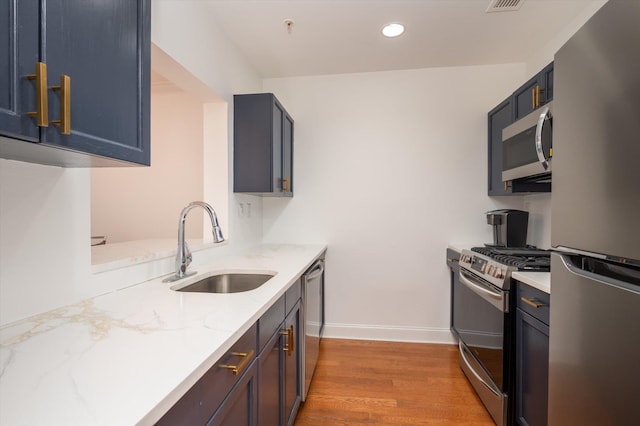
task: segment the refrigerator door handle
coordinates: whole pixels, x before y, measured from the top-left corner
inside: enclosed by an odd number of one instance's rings
[[[538,119],[536,128],[535,143],[536,151],[539,161],[542,165],[545,171],[547,170],[549,165],[547,159],[544,154],[542,142],[542,133],[544,124],[550,117],[549,111],[549,107],[545,106],[542,110]]]
[[[570,261],[568,255],[558,253],[564,267],[570,272],[578,276],[586,279],[598,281],[614,287],[624,288],[640,295],[640,290],[638,287],[638,282],[640,279],[640,273],[634,272],[630,269],[626,271],[624,266],[616,266],[615,272],[609,272],[610,265],[607,269],[606,263],[596,258],[591,258],[591,263],[598,263],[605,266],[605,268],[599,268],[601,272],[592,271],[583,268]],[[607,273],[611,273],[610,277]]]

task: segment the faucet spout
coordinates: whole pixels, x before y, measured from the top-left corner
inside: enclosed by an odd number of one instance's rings
[[[185,277],[192,274],[186,272],[187,268],[192,261],[192,256],[185,239],[185,223],[187,215],[194,207],[202,207],[209,215],[211,222],[213,239],[214,243],[219,243],[225,241],[214,209],[207,203],[199,201],[193,201],[186,206],[182,211],[179,218],[178,231],[178,246],[175,264],[176,268],[176,272],[174,276],[170,277],[167,281],[174,281]]]

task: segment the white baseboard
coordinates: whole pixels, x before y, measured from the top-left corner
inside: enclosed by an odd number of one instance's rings
[[[336,338],[366,340],[395,341],[404,342],[432,343],[447,344],[454,344],[455,342],[450,330],[446,328],[408,327],[386,326],[363,325],[357,324],[346,324],[326,323],[324,329],[323,337],[330,338]]]

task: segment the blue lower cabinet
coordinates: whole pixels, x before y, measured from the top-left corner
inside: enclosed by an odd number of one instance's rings
[[[257,324],[254,324],[187,392],[155,425],[161,425],[174,426],[178,425],[193,426],[209,424],[220,425],[257,425],[257,363],[256,358]]]
[[[258,387],[257,382],[257,361],[253,361],[233,390],[227,397],[212,418],[207,422],[207,426],[220,426],[224,425],[243,426],[254,426],[258,424],[257,400],[257,391]]]
[[[517,425],[526,426],[542,426],[547,425],[548,404],[549,348],[549,333],[548,316],[550,299],[549,295],[518,282],[518,306],[516,310],[516,351],[515,410],[515,421]]]
[[[159,421],[156,425],[190,425],[270,426],[293,425],[301,402],[300,368],[301,364],[300,344],[302,337],[300,330],[301,320],[300,279],[286,293],[265,312],[262,316],[192,387]]]
[[[259,393],[258,398],[259,422],[261,426],[277,426],[281,424],[281,416],[280,412],[281,398],[281,373],[282,369],[281,362],[282,341],[280,332],[276,332],[260,354],[259,359]]]
[[[285,425],[293,426],[301,401],[302,390],[300,377],[301,371],[300,367],[301,363],[300,343],[302,337],[300,333],[301,315],[300,302],[299,300],[286,318],[285,325],[287,340],[283,354],[283,366],[284,370],[283,374],[284,412],[284,417],[283,421]]]
[[[267,334],[271,336],[269,341],[264,344],[258,358],[259,369],[258,414],[260,426],[270,426],[293,425],[301,402],[300,364],[301,360],[300,347],[301,338],[300,331],[301,312],[300,289],[300,281],[298,281],[287,292],[259,321],[260,335]]]

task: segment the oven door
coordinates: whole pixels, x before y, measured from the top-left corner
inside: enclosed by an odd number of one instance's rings
[[[452,328],[459,338],[461,367],[496,423],[501,426],[506,421],[508,377],[504,377],[505,355],[504,337],[508,319],[508,292],[498,288],[465,269],[460,267],[458,279],[454,281],[452,299]]]

